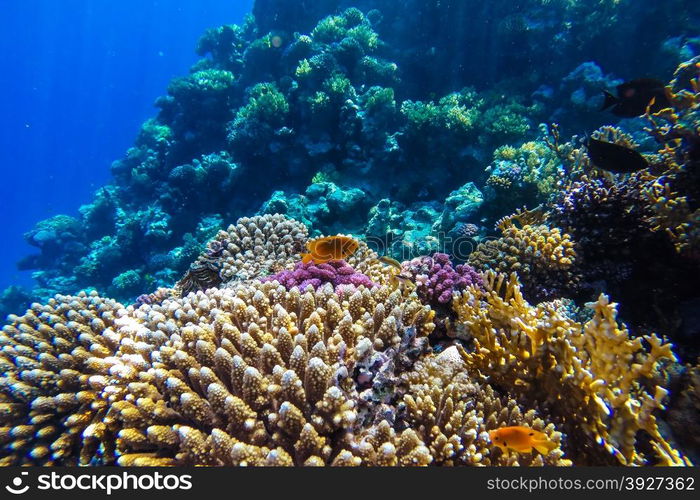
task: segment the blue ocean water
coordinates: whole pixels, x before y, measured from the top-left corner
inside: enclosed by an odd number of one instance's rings
[[[193,48],[205,29],[223,24],[240,23],[252,7],[252,0],[2,0],[0,21],[0,63],[4,76],[0,78],[0,115],[2,119],[0,139],[0,197],[3,201],[0,222],[5,236],[0,247],[0,289],[13,284],[32,285],[31,273],[17,271],[16,262],[32,250],[21,237],[39,220],[60,213],[76,216],[80,204],[89,202],[94,191],[110,178],[110,163],[120,157],[133,142],[142,121],[155,114],[153,101],[162,94],[173,77],[187,74],[189,67],[197,58]]]

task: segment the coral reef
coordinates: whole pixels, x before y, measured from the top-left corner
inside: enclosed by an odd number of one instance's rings
[[[34,271],[35,289],[7,288],[0,297],[0,312],[9,314],[0,338],[0,465],[688,465],[697,458],[700,220],[700,62],[692,32],[699,9],[678,0],[643,2],[542,0],[474,2],[355,0],[259,0],[244,24],[208,29],[197,44],[198,61],[157,100],[158,115],[143,124],[133,146],[111,167],[113,179],[73,216],[58,215],[39,222],[24,237],[39,252],[20,261],[19,268]],[[598,110],[601,90],[620,83],[613,75],[664,74],[682,53],[693,57],[679,66],[665,91],[670,107],[616,124]],[[582,139],[563,136],[598,127],[590,136],[642,154],[649,168],[618,175],[595,166]],[[543,433],[553,445],[549,453],[504,452],[490,441],[489,432],[517,424]],[[350,256],[325,263],[299,262],[311,236],[356,234],[359,248]],[[626,52],[608,48],[648,30],[647,44],[625,43]]]
[[[589,305],[594,311],[593,319],[582,325],[559,314],[556,309],[547,303],[532,307],[524,299],[514,273],[509,280],[503,275],[489,273],[482,288],[473,286],[463,291],[453,304],[459,318],[474,338],[475,348],[468,352],[460,347],[460,353],[471,373],[477,373],[492,384],[508,388],[532,401],[537,401],[552,414],[553,420],[569,438],[564,452],[576,462],[581,461],[604,462],[607,454],[609,463],[630,464],[658,463],[667,465],[688,463],[662,436],[653,410],[663,409],[663,401],[669,392],[664,388],[666,363],[675,360],[670,345],[655,335],[631,338],[626,328],[617,324],[615,307],[604,294],[596,302]],[[644,453],[637,439],[648,440],[649,455]],[[651,347],[648,352],[643,346],[643,340]],[[639,437],[637,431],[644,431],[643,436]],[[598,443],[595,447],[588,446],[592,442]]]
[[[652,386],[664,380],[665,361],[674,359],[669,345],[649,335],[650,352],[616,323],[614,307],[602,296],[594,306],[594,317],[583,326],[563,316],[551,305],[530,306],[521,296],[517,282],[490,273],[482,285],[473,284],[455,293],[455,314],[474,337],[474,347],[451,346],[438,355],[427,352],[435,311],[387,286],[350,288],[340,297],[328,283],[314,291],[287,290],[276,282],[254,282],[128,307],[94,294],[55,298],[46,305],[35,304],[24,316],[12,316],[1,334],[2,455],[3,464],[238,465],[518,465],[589,463],[683,463],[683,458],[661,436],[652,410],[660,408],[666,392],[661,385]],[[504,454],[489,442],[487,432],[506,425],[525,425],[548,434],[557,447],[547,454]],[[539,403],[530,409],[515,400],[524,396]],[[648,442],[653,458],[637,440]],[[632,371],[625,360],[637,359]],[[646,431],[643,438],[637,437],[636,429]]]
[[[574,242],[568,234],[555,227],[550,227],[544,223],[542,214],[535,211],[517,213],[502,219],[497,225],[502,234],[500,238],[480,243],[469,257],[468,262],[479,269],[488,269],[507,274],[515,271],[523,284],[523,294],[534,302],[565,296],[575,290],[579,279],[576,267],[577,256]]]

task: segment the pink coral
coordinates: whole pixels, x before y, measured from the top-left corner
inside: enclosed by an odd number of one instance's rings
[[[344,285],[349,285],[371,287],[376,286],[369,277],[356,271],[348,263],[343,260],[333,260],[323,264],[297,262],[293,270],[284,270],[278,273],[264,278],[263,281],[269,281],[276,280],[289,290],[295,286],[304,291],[308,286],[312,286],[315,290],[327,283],[331,283],[334,288]]]
[[[419,257],[402,263],[403,272],[409,274],[414,277],[418,295],[422,302],[433,306],[450,303],[453,292],[461,290],[473,284],[483,285],[483,278],[475,269],[468,265],[458,265],[454,268],[448,255],[443,253],[436,253],[431,256]]]

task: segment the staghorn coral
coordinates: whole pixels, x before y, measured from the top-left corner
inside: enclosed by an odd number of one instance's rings
[[[207,245],[205,250],[190,267],[188,271],[175,287],[183,295],[199,290],[216,287],[234,281],[252,279],[289,266],[298,258],[299,253],[305,246],[309,232],[303,224],[279,214],[268,214],[259,216],[240,218],[235,225],[230,225],[226,231],[220,231]]]
[[[495,386],[508,388],[512,395],[518,394],[530,401],[538,401],[553,423],[569,437],[564,452],[577,463],[605,463],[607,457],[609,463],[642,465],[652,463],[681,464],[690,463],[661,436],[654,412],[663,408],[663,401],[668,392],[662,385],[666,377],[665,364],[675,360],[670,345],[655,335],[631,338],[626,328],[616,322],[616,307],[602,294],[596,302],[588,305],[594,310],[593,318],[583,325],[562,315],[553,304],[543,303],[533,307],[524,300],[515,273],[510,278],[490,272],[486,274],[485,289],[471,286],[455,298],[453,305],[458,317],[474,338],[474,347],[468,351],[459,346],[460,354],[477,381],[483,379]]]
[[[360,286],[361,285],[370,288],[374,285],[370,279],[363,274],[357,272],[343,260],[334,260],[326,263],[316,264],[313,261],[308,263],[297,262],[292,270],[283,270],[273,275],[265,277],[262,281],[276,281],[281,284],[288,290],[295,287],[303,291],[309,286],[316,290],[325,284],[330,283],[334,289],[346,285]]]
[[[575,265],[577,257],[574,243],[569,235],[556,227],[551,228],[543,223],[543,215],[537,211],[521,212],[501,219],[496,226],[503,233],[500,238],[480,243],[469,257],[468,263],[479,269],[487,269],[507,273],[516,272],[523,284],[524,293],[535,302],[558,296],[575,288],[578,280]]]

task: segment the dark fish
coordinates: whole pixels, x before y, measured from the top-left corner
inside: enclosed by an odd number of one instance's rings
[[[691,136],[693,137],[689,137],[687,141],[689,145],[688,151],[688,155],[690,160],[695,162],[700,161],[700,138],[696,136]]]
[[[603,91],[605,98],[601,111],[611,108],[611,112],[616,115],[622,117],[636,117],[644,114],[649,106],[651,113],[657,112],[665,108],[670,107],[670,103],[666,95],[664,83],[655,79],[643,78],[630,81],[617,86],[617,97],[606,91]]]
[[[629,173],[648,168],[649,164],[643,156],[635,150],[616,144],[589,138],[587,145],[588,152],[588,156],[595,166],[610,172],[619,173]]]

